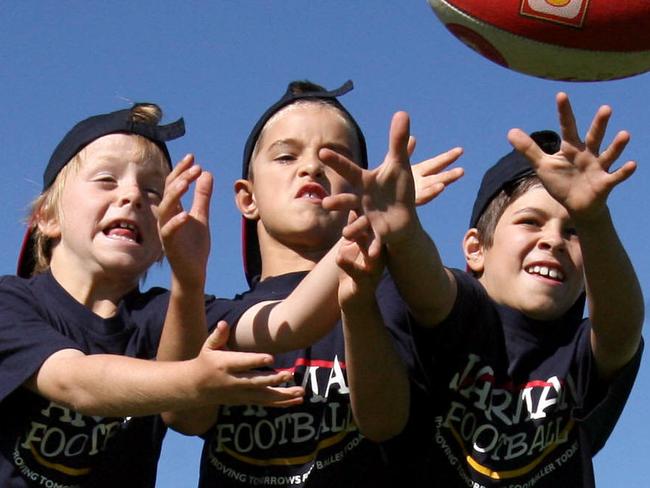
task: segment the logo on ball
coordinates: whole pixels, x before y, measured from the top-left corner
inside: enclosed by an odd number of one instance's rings
[[[565,25],[577,27],[581,27],[582,25],[588,8],[589,0],[522,0],[521,9],[520,11],[522,15],[541,19]]]

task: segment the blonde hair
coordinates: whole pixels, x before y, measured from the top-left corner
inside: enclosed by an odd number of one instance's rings
[[[85,160],[85,146],[63,167],[52,184],[31,203],[28,224],[31,230],[34,243],[33,253],[34,263],[33,275],[45,272],[49,269],[53,248],[57,240],[43,233],[38,226],[39,222],[48,221],[56,218],[60,221],[63,217],[60,210],[61,199],[67,180],[78,172]],[[159,147],[152,141],[142,136],[135,134],[128,134],[136,137],[140,151],[138,155],[141,159],[158,160],[165,173],[169,172],[169,164]],[[132,107],[131,120],[135,122],[157,125],[162,118],[162,110],[156,104],[139,104]]]

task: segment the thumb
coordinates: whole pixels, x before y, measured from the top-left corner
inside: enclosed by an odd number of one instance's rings
[[[219,321],[215,329],[206,340],[202,349],[215,350],[223,349],[227,342],[229,335],[229,328],[228,324],[224,321]]]

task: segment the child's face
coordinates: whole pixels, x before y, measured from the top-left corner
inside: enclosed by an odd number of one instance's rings
[[[157,228],[157,209],[163,193],[165,178],[168,172],[164,167],[162,153],[157,149],[146,148],[140,137],[126,134],[110,134],[94,141],[81,152],[82,161],[79,170],[69,174],[62,192],[58,216],[47,223],[47,234],[58,240],[53,250],[51,266],[76,266],[93,274],[118,272],[122,279],[136,280],[161,256],[162,250]]]
[[[259,149],[252,162],[253,175],[252,182],[252,194],[262,225],[257,227],[261,244],[268,238],[286,245],[312,251],[319,249],[327,250],[336,242],[346,221],[346,213],[323,210],[321,203],[325,196],[351,191],[349,184],[334,171],[322,164],[318,156],[321,148],[328,148],[338,152],[353,160],[358,160],[358,145],[352,129],[339,112],[334,108],[313,103],[290,106],[271,120],[265,129],[259,145]]]
[[[578,298],[584,288],[582,254],[574,227],[565,208],[550,196],[542,186],[535,186],[513,202],[506,208],[495,228],[493,245],[488,249],[482,249],[482,274],[479,279],[491,297],[497,302],[519,310],[531,318],[542,320],[550,320],[558,318],[568,311]]]

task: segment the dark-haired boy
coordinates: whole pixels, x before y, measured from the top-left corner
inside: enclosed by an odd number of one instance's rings
[[[224,303],[224,318],[233,326],[229,343],[233,349],[272,352],[275,356],[274,368],[294,372],[296,383],[305,387],[305,403],[283,410],[245,406],[220,408],[217,423],[204,435],[205,443],[202,457],[200,486],[257,486],[261,485],[324,486],[390,486],[377,445],[369,440],[390,437],[400,431],[407,414],[408,385],[404,371],[382,322],[376,319],[373,327],[351,331],[337,325],[340,314],[339,299],[348,307],[366,307],[378,319],[374,299],[362,300],[349,294],[338,296],[339,270],[335,262],[340,244],[340,233],[347,220],[347,212],[331,212],[321,207],[324,197],[349,191],[349,184],[322,164],[321,153],[325,150],[343,154],[365,168],[367,164],[365,140],[356,122],[336,98],[353,88],[350,82],[333,92],[308,82],[294,82],[280,100],[265,111],[252,131],[245,148],[242,178],[235,183],[237,204],[244,218],[245,271],[252,289]],[[421,166],[418,176],[430,199],[463,173],[455,171],[434,179],[426,191],[426,174],[435,173],[461,155],[457,149]],[[212,425],[204,423],[207,417],[185,418],[181,414],[171,425],[185,432],[204,432]],[[356,421],[357,408],[369,408],[385,413],[360,424]],[[407,152],[408,136],[394,140],[388,153]],[[355,376],[367,379],[359,388],[352,388]],[[357,366],[352,357],[365,361],[371,356],[371,363]],[[365,388],[368,384],[380,385],[380,389]]]
[[[614,230],[606,201],[609,192],[633,173],[636,165],[629,161],[613,172],[608,171],[629,140],[629,134],[620,131],[610,146],[599,152],[612,109],[600,107],[583,142],[580,138],[567,96],[561,92],[557,97],[562,139],[548,130],[529,137],[519,130],[512,130],[508,136],[515,149],[486,173],[475,204],[470,225],[463,243],[469,273],[444,268],[434,245],[419,225],[412,202],[401,207],[385,207],[384,202],[394,202],[394,191],[376,183],[375,173],[360,171],[335,154],[325,162],[359,183],[366,197],[362,202],[367,219],[343,231],[350,238],[365,225],[371,225],[386,250],[388,268],[409,310],[404,310],[397,299],[387,301],[385,321],[405,325],[413,336],[415,363],[413,378],[423,386],[430,400],[418,403],[410,423],[431,425],[430,448],[426,455],[428,486],[594,486],[591,457],[604,445],[624,406],[639,366],[644,308],[641,291],[632,266]],[[334,197],[325,204],[331,209],[345,206]],[[585,295],[588,299],[589,319],[582,319]],[[408,167],[402,166],[403,175],[408,177]]]

